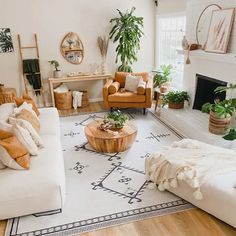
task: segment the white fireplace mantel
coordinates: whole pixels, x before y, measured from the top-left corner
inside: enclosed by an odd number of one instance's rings
[[[192,50],[194,51],[190,51],[190,59],[191,61],[191,57],[197,57],[206,60],[221,62],[226,63],[232,64],[236,64],[236,54],[232,53],[221,54],[217,53],[212,53],[206,52],[202,50]],[[187,51],[186,50],[178,49],[177,52],[178,54],[183,55],[187,55]]]

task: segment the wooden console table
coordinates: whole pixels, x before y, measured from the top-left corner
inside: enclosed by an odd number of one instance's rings
[[[71,77],[53,78],[49,78],[49,83],[52,100],[52,104],[54,108],[55,106],[54,89],[54,84],[65,83],[75,82],[90,81],[103,80],[105,85],[105,83],[109,78],[110,80],[111,74],[106,74],[104,75],[84,75],[73,77],[75,76]]]

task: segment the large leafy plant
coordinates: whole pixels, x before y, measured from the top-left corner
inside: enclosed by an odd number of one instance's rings
[[[153,70],[153,71],[155,74],[153,78],[154,86],[154,88],[163,84],[167,82],[171,81],[170,75],[171,75],[173,67],[172,65],[161,65],[159,70]]]
[[[110,22],[113,26],[111,30],[109,35],[111,40],[112,38],[114,43],[118,42],[118,46],[116,48],[116,64],[120,58],[121,64],[118,68],[118,71],[132,72],[131,66],[133,62],[137,61],[137,53],[140,48],[140,40],[143,34],[144,34],[142,30],[143,26],[143,17],[138,17],[134,15],[135,7],[132,7],[131,11],[123,13],[117,9],[119,16],[110,20]]]
[[[177,104],[182,103],[185,101],[189,101],[190,99],[190,97],[186,91],[170,91],[169,93],[163,96],[163,100],[162,102],[163,106],[169,103],[173,103]]]

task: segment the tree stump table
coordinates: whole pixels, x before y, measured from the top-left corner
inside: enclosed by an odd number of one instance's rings
[[[119,130],[117,135],[115,135],[99,129],[100,123],[101,122],[94,121],[85,126],[85,134],[87,138],[90,145],[98,152],[107,153],[111,153],[122,152],[126,150],[131,147],[136,138],[137,133],[137,129],[131,122],[127,122],[121,130]]]

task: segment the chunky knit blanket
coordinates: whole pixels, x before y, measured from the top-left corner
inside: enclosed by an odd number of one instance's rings
[[[163,191],[170,188],[177,188],[179,184],[179,181],[185,181],[193,190],[193,195],[197,200],[201,200],[203,197],[201,190],[201,186],[212,177],[226,173],[230,171],[236,171],[236,151],[222,148],[206,144],[199,141],[188,139],[184,139],[178,142],[174,142],[170,147],[155,153],[146,158],[146,172],[147,180],[151,181],[148,187],[153,188],[157,185],[159,190]]]

